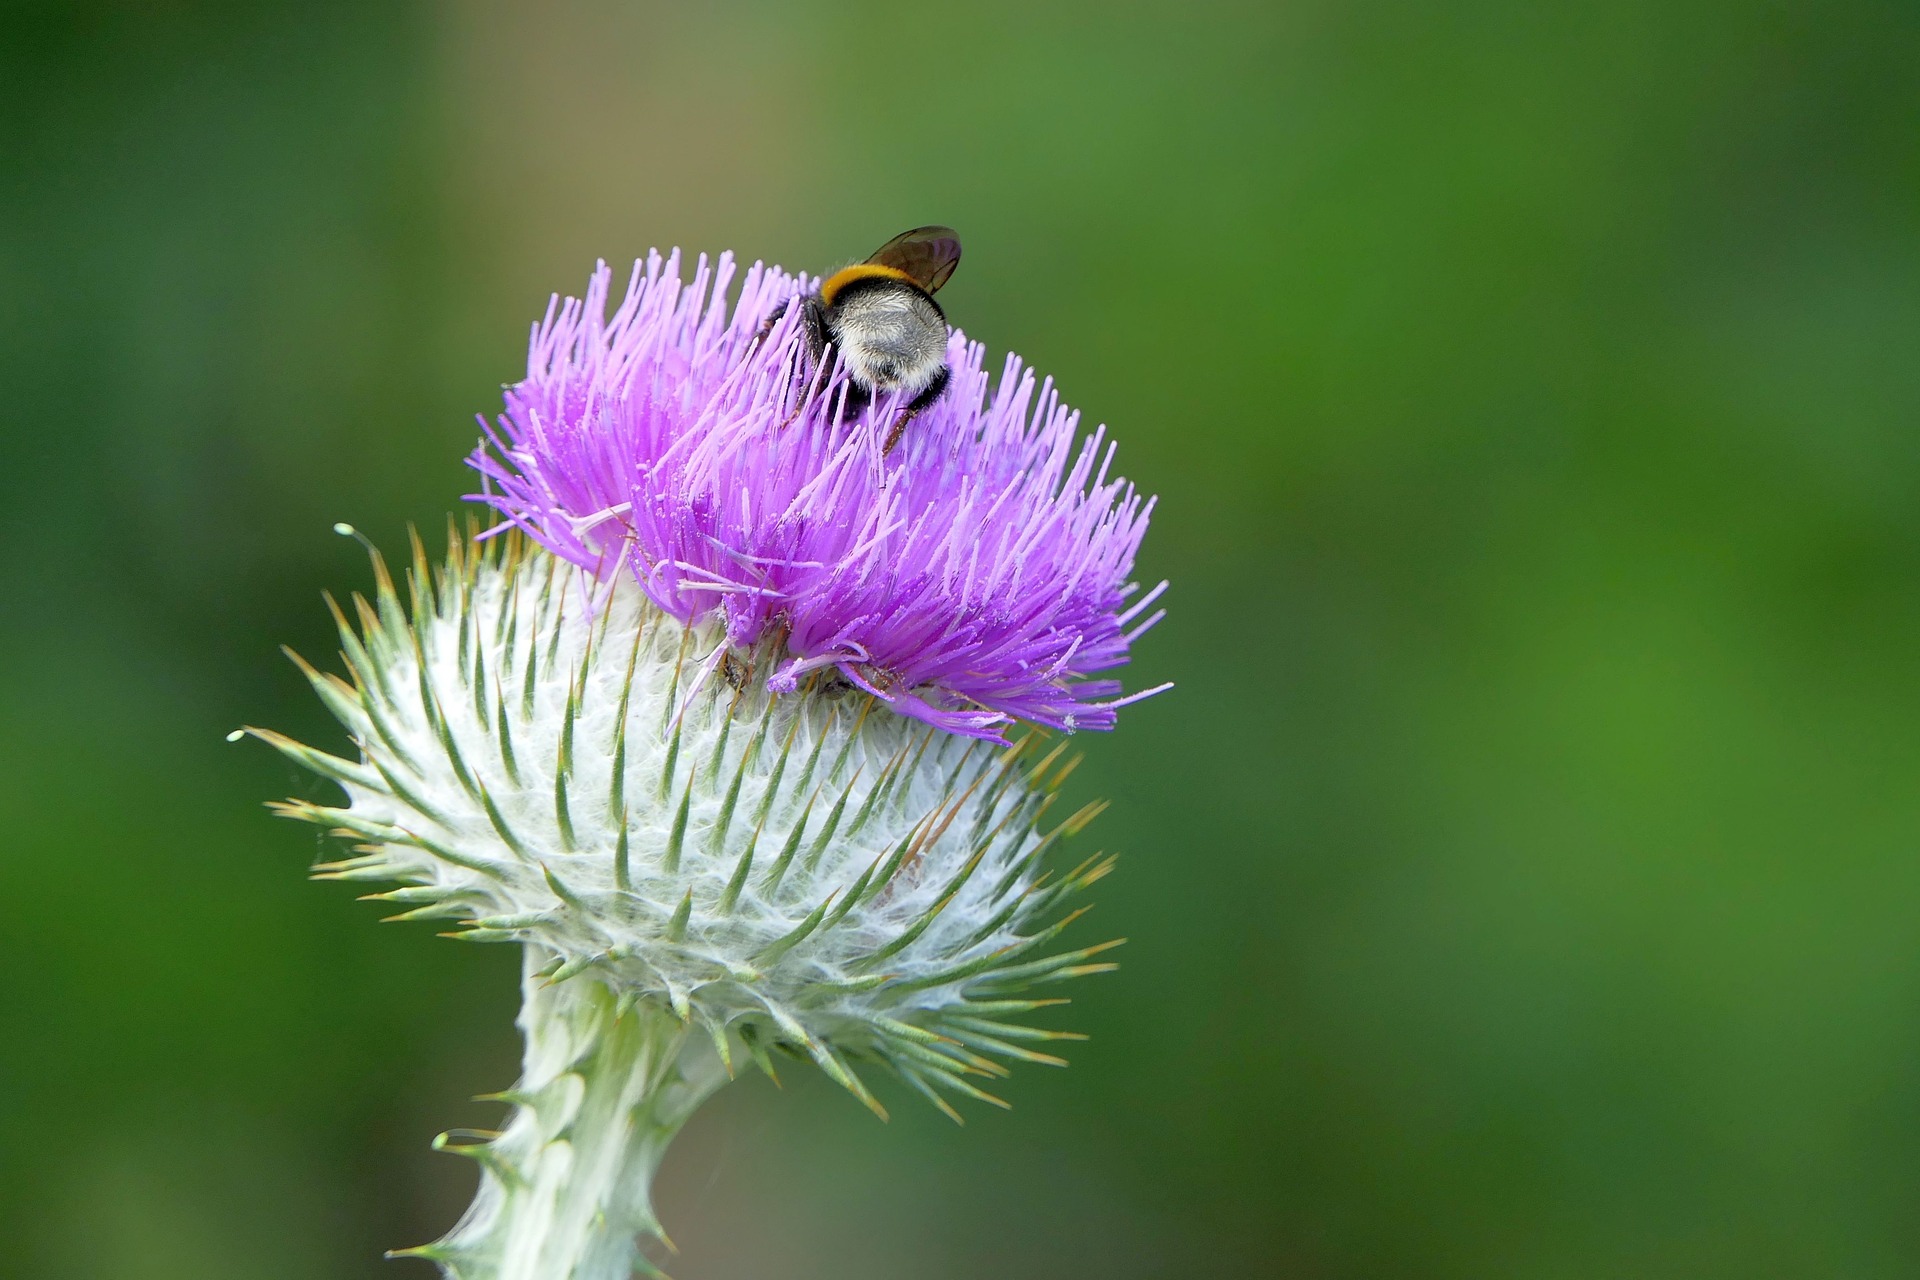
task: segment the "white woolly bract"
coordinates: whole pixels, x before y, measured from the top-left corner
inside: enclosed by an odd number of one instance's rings
[[[548,957],[547,982],[599,981],[623,1004],[645,1001],[705,1030],[728,1069],[742,1047],[767,1069],[769,1047],[807,1056],[877,1110],[849,1059],[880,1060],[950,1113],[938,1090],[987,1098],[965,1076],[1004,1072],[994,1058],[1059,1061],[1024,1045],[1065,1036],[1005,1021],[1047,1003],[1020,995],[1033,984],[1109,967],[1087,962],[1104,945],[1044,956],[1044,948],[1073,917],[1054,919],[1060,901],[1106,872],[1110,860],[1095,859],[1049,882],[1036,869],[1055,837],[1080,827],[1097,807],[1045,829],[1061,750],[1039,759],[1034,736],[1004,749],[908,721],[823,677],[792,695],[765,691],[770,651],[728,652],[718,626],[690,630],[655,609],[624,574],[602,581],[510,534],[470,548],[455,538],[446,564],[431,572],[416,539],[406,608],[377,555],[375,601],[354,598],[358,627],[338,617],[350,682],[301,666],[361,752],[358,761],[328,755],[265,730],[251,731],[346,789],[346,806],[287,801],[280,811],[355,838],[358,856],[317,869],[323,878],[395,880],[406,886],[378,896],[411,908],[398,918],[451,918],[463,939],[524,942]]]

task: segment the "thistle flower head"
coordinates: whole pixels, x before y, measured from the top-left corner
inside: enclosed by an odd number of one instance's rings
[[[796,306],[763,335],[762,322],[811,283],[756,263],[728,306],[734,266],[726,254],[684,284],[677,255],[637,264],[621,305],[607,317],[610,274],[603,264],[582,299],[556,303],[533,332],[527,379],[507,391],[506,409],[471,462],[489,481],[481,498],[554,553],[600,576],[628,572],[661,610],[685,623],[717,622],[731,648],[770,642],[778,660],[763,677],[770,691],[792,691],[806,674],[826,667],[902,714],[955,732],[1001,740],[1014,719],[1068,731],[1112,728],[1117,707],[1158,690],[1122,697],[1119,681],[1095,675],[1125,663],[1131,642],[1160,616],[1146,613],[1162,587],[1141,594],[1128,578],[1152,505],[1110,472],[1114,451],[1100,430],[1076,446],[1077,414],[1011,356],[994,384],[983,369],[984,349],[955,331],[949,345],[952,388],[883,456],[881,443],[902,405],[894,395],[846,416],[843,372],[808,367]]]

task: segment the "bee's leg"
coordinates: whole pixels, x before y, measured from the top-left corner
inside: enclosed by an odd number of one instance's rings
[[[808,295],[801,299],[803,333],[806,340],[810,362],[816,370],[820,367],[829,341],[824,308],[817,295]],[[783,432],[801,413],[807,403],[804,398],[796,402],[779,429]],[[782,302],[762,329],[770,332],[770,326],[784,314],[787,304]]]
[[[911,420],[938,400],[947,389],[951,378],[951,367],[943,365],[931,381],[902,411],[894,423],[885,442],[882,452],[883,458],[895,448]]]
[[[825,309],[817,294],[810,294],[802,300],[802,319],[811,358],[817,363],[822,357],[829,341]]]
[[[801,299],[803,331],[806,337],[809,356],[817,363],[829,340],[825,318],[825,310],[816,295],[808,295]],[[776,306],[761,323],[753,340],[755,344],[764,342],[787,312],[792,300],[788,299]]]
[[[767,315],[759,327],[753,340],[754,345],[764,342],[785,314],[789,306],[789,301],[783,301]]]

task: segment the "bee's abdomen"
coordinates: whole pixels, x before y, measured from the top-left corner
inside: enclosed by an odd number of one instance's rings
[[[943,313],[929,297],[914,287],[877,279],[843,290],[828,312],[828,331],[853,379],[875,390],[917,390],[929,384],[945,363],[947,329]]]

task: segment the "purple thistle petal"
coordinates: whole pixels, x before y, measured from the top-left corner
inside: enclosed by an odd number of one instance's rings
[[[771,689],[792,690],[804,674],[828,668],[903,714],[960,734],[1000,740],[1013,719],[1065,730],[1113,728],[1117,708],[1160,689],[1119,697],[1119,681],[1088,677],[1126,663],[1130,644],[1162,615],[1140,616],[1166,584],[1139,597],[1128,576],[1154,504],[1109,472],[1115,451],[1101,428],[1076,445],[1077,413],[1011,355],[996,383],[982,370],[984,348],[954,331],[947,348],[953,383],[885,458],[880,446],[904,399],[888,394],[850,420],[838,417],[846,382],[838,368],[810,368],[795,306],[758,342],[763,318],[812,287],[807,279],[754,264],[732,309],[724,298],[736,272],[730,255],[699,260],[691,282],[682,282],[678,253],[636,264],[624,300],[608,318],[610,271],[601,263],[582,300],[556,300],[531,335],[528,378],[506,391],[504,412],[471,457],[491,506],[557,555],[602,574],[629,571],[656,605],[684,622],[717,617],[735,647],[784,632],[788,657],[768,678]]]

